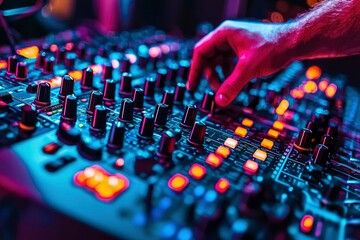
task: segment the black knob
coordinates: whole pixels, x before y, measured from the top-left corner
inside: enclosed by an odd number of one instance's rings
[[[171,82],[175,82],[176,80],[177,75],[178,71],[178,64],[174,63],[172,63],[168,68],[167,74],[166,76],[166,80]]]
[[[107,111],[105,107],[100,105],[96,105],[95,108],[93,118],[91,124],[91,129],[95,131],[105,131],[106,129],[106,117]]]
[[[155,80],[153,78],[149,77],[148,76],[145,80],[144,87],[144,94],[146,98],[153,98],[154,96]]]
[[[138,111],[142,111],[143,109],[144,93],[143,89],[141,88],[135,88],[133,91],[132,95],[132,99],[134,103],[134,110]]]
[[[121,73],[126,73],[124,72],[130,73],[130,69],[131,63],[129,59],[128,58],[124,58],[121,63],[120,72]]]
[[[102,157],[102,153],[103,145],[100,140],[97,139],[93,137],[87,136],[83,136],[81,139],[80,143],[78,145],[78,150],[81,156],[87,159],[92,160],[100,160]]]
[[[315,147],[312,157],[314,163],[319,165],[325,167],[328,160],[329,150],[325,145],[319,144]]]
[[[115,102],[115,96],[116,86],[116,82],[112,79],[107,79],[105,82],[103,93],[104,93],[104,97],[103,98],[104,102],[108,103],[112,103]]]
[[[124,123],[117,121],[115,121],[112,126],[110,132],[108,140],[107,147],[111,149],[121,149],[123,146],[124,137],[125,131],[125,127]]]
[[[333,137],[334,143],[335,144],[336,144],[338,135],[338,127],[335,123],[331,122],[330,123],[326,131],[326,134],[331,135]]]
[[[96,105],[102,105],[103,99],[103,94],[99,91],[93,91],[90,96],[89,105],[88,103],[87,112],[89,114],[93,114]]]
[[[185,81],[187,80],[189,74],[190,66],[190,62],[186,60],[182,60],[179,62],[178,77]]]
[[[180,125],[187,128],[192,128],[196,120],[196,117],[198,109],[197,109],[196,105],[188,104],[190,105],[187,105],[181,122]]]
[[[320,141],[320,144],[325,145],[327,148],[328,146],[329,151],[332,152],[333,152],[334,142],[334,140],[332,136],[328,134],[324,134],[326,135],[323,135]]]
[[[161,103],[168,105],[168,110],[170,114],[172,111],[173,104],[174,100],[174,91],[172,90],[167,89],[163,94],[162,100]]]
[[[165,83],[167,72],[167,70],[165,69],[158,69],[156,76],[156,80],[155,85],[157,88],[163,88]]]
[[[127,98],[124,99],[123,98],[121,103],[119,115],[118,121],[119,120],[123,122],[129,122],[133,120],[134,103],[131,99]]]
[[[158,156],[167,158],[167,157],[171,156],[171,155],[175,149],[176,138],[172,132],[170,131],[166,131],[166,132],[162,134],[159,144],[159,148],[157,154]]]
[[[102,70],[102,82],[103,82],[107,79],[112,79],[113,77],[113,68],[110,62],[108,62],[104,64]]]
[[[46,59],[46,55],[47,55],[45,51],[40,51],[37,56],[37,57],[35,65],[36,68],[39,69],[44,67],[45,59]]]
[[[39,106],[46,106],[50,105],[50,97],[51,85],[47,82],[40,82],[38,85],[36,97],[34,101],[34,105],[35,104]]]
[[[87,68],[83,70],[82,74],[81,85],[81,89],[85,90],[89,90],[93,88],[93,76],[94,78],[93,70],[91,68]]]
[[[43,72],[43,73],[48,74],[52,74],[54,72],[55,58],[52,56],[48,56],[50,57],[46,57],[44,61]]]
[[[210,91],[206,91],[204,94],[200,107],[200,111],[207,113],[211,112],[214,106],[214,92]]]
[[[64,143],[69,145],[73,145],[79,142],[81,137],[81,133],[83,133],[74,125],[70,124],[66,122],[61,122],[59,128],[57,132],[57,136],[59,137],[60,141],[64,142]]]
[[[74,95],[67,95],[65,99],[61,119],[66,122],[70,122],[72,123],[76,121],[77,115],[77,97]]]
[[[204,143],[206,131],[206,125],[204,122],[200,121],[199,122],[195,122],[192,129],[188,140],[191,145],[198,146],[202,146],[203,142]]]
[[[70,70],[74,68],[75,64],[75,63],[77,56],[75,53],[71,52],[70,52],[66,54],[65,59],[65,67]]]
[[[37,120],[37,113],[36,108],[32,106],[27,104],[28,105],[24,105],[21,109],[21,119],[19,123],[20,130],[21,129],[27,131],[31,131],[35,129],[36,128]]]
[[[77,46],[76,51],[76,53],[79,59],[84,59],[86,55],[86,44],[84,42],[80,42]]]
[[[19,61],[16,55],[12,55],[14,56],[9,56],[7,60],[7,74],[14,74],[16,73],[16,69],[18,61]]]
[[[177,83],[175,90],[174,97],[175,102],[179,102],[181,103],[183,102],[186,89],[186,87],[184,83]]]
[[[119,93],[121,97],[125,98],[126,97],[130,97],[132,92],[132,84],[131,86],[132,78],[132,74],[128,73],[129,72],[124,72],[121,77],[120,84],[120,89]]]
[[[34,82],[30,82],[27,87],[26,90],[28,93],[36,93],[37,91],[38,85]]]
[[[66,48],[63,46],[59,47],[58,47],[56,55],[56,62],[59,63],[64,62],[66,53]]]
[[[155,125],[158,126],[165,126],[167,121],[168,109],[168,105],[160,103],[156,105],[154,116],[155,120]]]
[[[149,114],[145,115],[144,115],[142,119],[141,124],[139,128],[138,137],[142,139],[151,139],[153,135],[154,125],[154,117],[151,115],[147,115]]]
[[[300,131],[300,132],[297,139],[294,144],[294,147],[301,152],[303,152],[305,153],[310,151],[312,135],[312,131],[310,129],[304,128]]]
[[[65,99],[67,95],[71,95],[73,94],[74,86],[74,79],[69,75],[64,75],[62,79],[60,88],[59,95],[58,97],[62,100],[66,100]]]
[[[24,62],[18,62],[16,68],[16,79],[21,81],[25,81],[27,79],[28,71],[28,67],[26,63]]]

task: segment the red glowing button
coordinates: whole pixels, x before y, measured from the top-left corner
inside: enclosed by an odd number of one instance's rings
[[[243,168],[245,171],[252,174],[256,174],[259,168],[259,166],[257,162],[251,160],[247,160],[244,165]]]
[[[115,162],[115,167],[120,168],[122,168],[123,167],[125,162],[123,158],[118,158]]]
[[[191,166],[191,167],[188,172],[190,176],[197,180],[199,180],[203,178],[205,176],[206,172],[206,168],[203,166],[199,164],[195,163]]]
[[[211,153],[207,156],[206,161],[206,163],[211,166],[217,168],[222,164],[223,158],[213,153]]]
[[[228,180],[224,178],[220,178],[216,184],[215,186],[215,190],[220,193],[222,194],[226,192],[230,186],[230,184]]]
[[[313,216],[309,215],[305,215],[302,219],[300,223],[300,228],[302,232],[307,233],[311,232],[312,229],[314,224],[314,220]]]
[[[172,176],[168,182],[168,187],[173,190],[177,192],[179,192],[183,191],[184,188],[188,185],[189,181],[187,177],[181,174],[177,173],[176,174]]]

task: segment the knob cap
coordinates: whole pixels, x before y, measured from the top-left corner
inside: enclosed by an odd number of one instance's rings
[[[76,144],[80,141],[82,132],[74,125],[72,125],[66,122],[61,122],[58,130],[57,135],[58,136],[60,141],[64,142],[65,144],[72,145]]]
[[[206,125],[204,122],[198,121],[200,122],[195,122],[192,129],[188,140],[191,145],[198,146],[202,146],[204,142],[205,138],[206,130]]]
[[[214,92],[210,91],[206,91],[204,94],[201,105],[200,106],[200,111],[206,113],[207,113],[211,112],[214,106]]]
[[[329,150],[325,145],[319,144],[315,147],[312,157],[314,163],[319,165],[325,167],[328,160],[329,152]]]
[[[76,52],[76,53],[79,59],[84,59],[86,55],[86,43],[82,42],[81,42],[77,45]]]
[[[63,62],[65,61],[66,49],[64,46],[60,46],[62,47],[58,47],[56,55],[56,62],[59,63]]]
[[[125,132],[125,127],[124,123],[117,121],[115,121],[112,126],[110,132],[108,141],[107,146],[108,148],[113,149],[115,150],[120,149],[123,147],[124,136]]]
[[[127,98],[124,99],[123,98],[121,104],[120,109],[119,116],[118,120],[124,122],[129,122],[133,120],[134,103],[131,99]]]
[[[50,97],[51,85],[47,82],[40,82],[38,85],[36,97],[34,101],[34,105],[35,104],[39,106],[46,106],[50,105]]]
[[[21,109],[21,121],[20,119],[19,125],[20,129],[27,131],[31,131],[35,129],[36,128],[37,120],[37,113],[36,108],[30,105],[24,105]]]
[[[85,137],[82,137],[80,142],[78,145],[78,150],[81,156],[87,159],[92,160],[99,160],[102,158],[102,154],[103,144],[99,141],[101,140],[96,139],[93,137],[87,136],[83,136]]]
[[[174,99],[174,94],[173,90],[165,90],[165,93],[164,91],[161,103],[168,105],[168,112],[171,113],[172,111]]]
[[[73,94],[74,86],[74,80],[71,76],[67,75],[64,75],[62,79],[61,85],[60,88],[59,96],[58,97],[64,101],[67,95],[71,95]]]
[[[7,74],[14,74],[16,73],[16,69],[18,61],[19,61],[16,55],[12,55],[14,56],[9,56],[7,60]]]
[[[175,149],[176,138],[172,132],[170,131],[166,131],[168,132],[163,133],[160,140],[159,144],[159,148],[157,154],[159,157],[163,157],[167,158],[167,157],[171,156],[171,155]]]
[[[154,115],[155,121],[155,125],[161,127],[161,126],[165,126],[167,121],[168,109],[168,105],[160,103],[158,104],[157,104]]]
[[[93,76],[94,78],[93,70],[91,68],[87,68],[83,70],[81,82],[81,89],[85,90],[89,90],[93,88]]]
[[[105,131],[106,129],[106,117],[107,111],[105,107],[100,105],[96,105],[95,108],[93,118],[91,124],[91,129],[94,131]]]
[[[325,145],[327,148],[328,146],[329,151],[332,152],[333,152],[334,146],[334,140],[332,136],[328,134],[324,134],[326,135],[323,135],[320,141],[320,144]]]
[[[112,79],[107,79],[105,82],[104,88],[103,93],[104,91],[104,95],[103,100],[107,103],[111,103],[115,102],[115,96],[116,86],[116,82]]]
[[[138,137],[142,139],[151,139],[153,135],[154,125],[154,118],[152,115],[148,115],[148,114],[143,116],[139,130]]]
[[[187,60],[182,60],[179,62],[178,77],[180,78],[184,81],[186,81],[188,77],[190,68],[190,62]]]
[[[146,98],[153,98],[154,96],[155,80],[153,78],[149,77],[145,79],[144,88],[144,94]]]
[[[75,53],[71,52],[70,52],[66,54],[65,59],[65,67],[70,70],[72,70],[74,68],[75,64],[75,63],[77,56]]]
[[[178,64],[174,63],[170,65],[167,72],[166,79],[167,81],[174,82],[176,81],[176,79],[178,71]]]
[[[93,114],[96,105],[102,105],[103,99],[103,94],[99,91],[93,91],[90,96],[90,100],[88,105],[87,112],[89,114]]]
[[[45,59],[46,59],[46,55],[47,55],[45,51],[40,51],[37,56],[37,57],[35,65],[36,68],[39,69],[44,67]]]
[[[186,87],[184,83],[177,83],[175,90],[174,97],[175,102],[179,102],[181,103],[183,102],[186,89]]]
[[[24,62],[18,62],[16,68],[16,79],[22,81],[26,81],[28,73],[28,67],[26,63]]]
[[[167,70],[165,69],[158,69],[156,76],[156,81],[155,86],[158,88],[163,88],[165,83],[167,72]]]
[[[337,141],[338,133],[338,127],[335,123],[331,122],[328,127],[326,131],[326,134],[331,135],[333,137],[334,143],[334,145]]]
[[[130,73],[131,62],[130,61],[128,58],[124,58],[121,63],[120,72],[121,73],[126,73],[124,72]]]
[[[120,89],[119,93],[121,97],[125,98],[126,97],[130,97],[132,92],[132,84],[131,86],[132,78],[132,74],[128,73],[129,72],[124,72],[121,77],[120,84]]]
[[[141,88],[135,88],[133,91],[132,95],[132,99],[134,103],[134,110],[138,111],[142,111],[143,109],[144,93],[143,89]]]
[[[310,151],[312,135],[312,131],[310,129],[304,128],[300,131],[300,132],[296,141],[295,142],[294,147],[301,152],[303,152],[305,153]]]
[[[43,73],[48,74],[52,74],[54,72],[55,58],[52,56],[48,57],[46,57],[44,61],[43,72]]]
[[[108,62],[103,65],[102,74],[102,82],[103,82],[107,79],[112,79],[113,77],[113,68],[110,62]]]
[[[68,95],[67,97],[66,95],[65,102],[63,108],[61,119],[66,122],[75,122],[77,117],[77,97],[74,95]]]
[[[190,105],[187,105],[181,122],[180,125],[187,128],[192,128],[196,120],[196,117],[198,109],[197,109],[196,105],[188,104]]]

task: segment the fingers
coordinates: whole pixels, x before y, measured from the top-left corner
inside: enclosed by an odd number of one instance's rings
[[[217,71],[216,71],[214,67],[207,67],[204,69],[204,73],[209,83],[209,84],[213,91],[217,91],[219,88],[221,84],[219,75]]]

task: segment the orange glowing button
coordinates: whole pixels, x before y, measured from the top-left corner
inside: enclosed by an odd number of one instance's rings
[[[115,167],[120,168],[122,168],[123,167],[125,162],[123,158],[118,158],[115,162]]]
[[[223,158],[213,153],[211,153],[207,156],[206,161],[206,163],[211,166],[217,168],[222,164],[223,160]]]
[[[86,186],[89,188],[94,188],[106,178],[108,177],[104,175],[101,171],[95,170],[95,172],[94,176],[91,177],[86,180]]]
[[[306,79],[315,80],[321,77],[322,71],[320,67],[316,66],[311,66],[311,68],[310,66],[306,72],[306,76],[308,78]]]
[[[316,92],[318,88],[317,89],[317,85],[314,81],[310,81],[310,80],[306,82],[303,88],[306,93],[316,93]]]
[[[68,74],[76,81],[81,80],[82,76],[82,71],[78,70],[74,70],[76,71],[70,71]]]
[[[243,167],[245,171],[252,174],[256,174],[259,168],[259,166],[257,162],[251,160],[247,160],[244,165]]]
[[[189,181],[187,177],[181,174],[177,173],[176,174],[172,176],[168,182],[168,187],[174,191],[179,192],[183,191],[184,188],[188,185]]]
[[[335,84],[331,84],[326,88],[325,92],[326,96],[330,98],[334,97],[334,94],[335,96],[337,90],[337,86]]]
[[[75,182],[80,185],[84,185],[87,178],[84,173],[84,171],[81,171],[77,173],[76,174],[74,178]]]
[[[302,219],[300,223],[300,228],[302,232],[307,233],[311,232],[312,229],[314,224],[314,220],[313,216],[309,215],[305,215]]]
[[[245,118],[242,120],[242,124],[243,126],[251,128],[253,125],[253,121],[251,119]]]
[[[278,121],[275,121],[273,124],[273,128],[279,131],[283,131],[284,127],[284,124]]]
[[[99,198],[104,199],[104,200],[113,198],[115,193],[114,189],[108,184],[108,181],[102,181],[102,182],[98,184],[95,188],[96,193]]]
[[[7,67],[7,61],[5,60],[0,60],[0,69],[6,69]]]
[[[114,190],[117,194],[118,194],[126,190],[129,186],[129,180],[124,176],[120,174],[117,173],[113,175],[108,177],[108,183]]]
[[[40,49],[36,46],[30,46],[32,47],[21,48],[23,49],[18,49],[16,50],[17,54],[18,54],[26,58],[36,58],[38,54],[39,50]]]
[[[265,138],[264,138],[261,143],[261,146],[270,150],[271,150],[274,145],[274,142]]]
[[[224,141],[224,145],[230,148],[235,149],[238,145],[238,141],[232,138],[227,138],[225,142]]]
[[[267,153],[266,152],[259,149],[258,149],[254,152],[253,157],[262,161],[265,161],[267,157]]]
[[[247,133],[247,129],[241,127],[237,127],[235,130],[235,135],[242,137],[246,137]]]
[[[325,79],[325,80],[320,81],[318,85],[320,91],[323,92],[325,91],[329,84],[329,81]]]
[[[206,168],[203,166],[199,164],[195,163],[191,166],[191,167],[188,172],[190,176],[197,180],[199,180],[203,178],[205,176],[206,172]]]
[[[280,133],[277,131],[273,129],[269,129],[267,133],[268,136],[273,138],[276,139],[279,137]]]
[[[216,151],[215,153],[218,155],[222,156],[224,158],[228,158],[228,157],[230,154],[230,149],[226,147],[222,146],[219,146]]]
[[[220,178],[216,184],[215,185],[215,190],[220,193],[222,194],[226,192],[230,186],[230,184],[228,180],[224,178]]]

